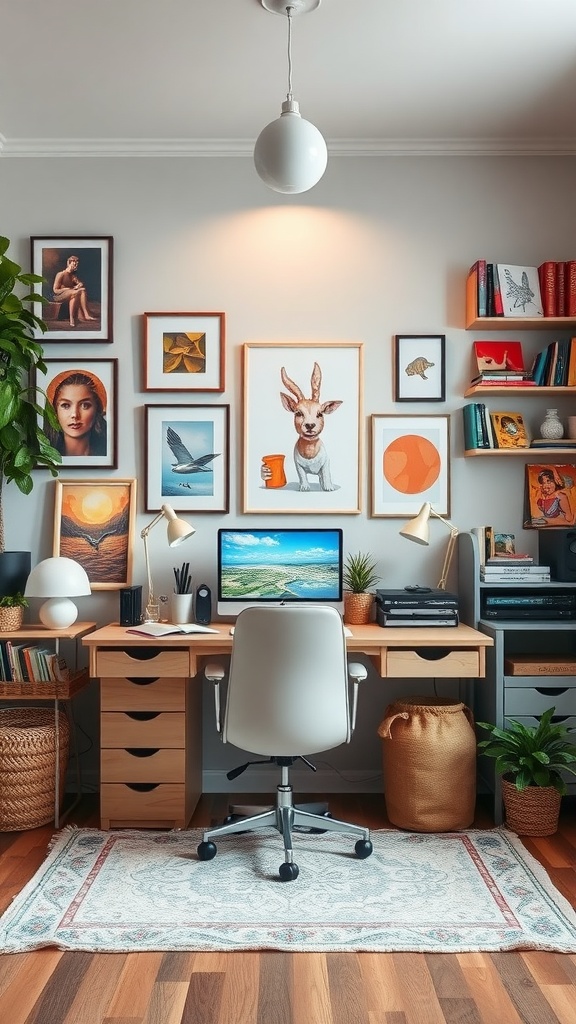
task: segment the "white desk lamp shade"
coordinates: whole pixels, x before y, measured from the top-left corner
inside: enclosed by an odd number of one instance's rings
[[[75,560],[60,555],[40,561],[32,570],[28,578],[25,589],[25,597],[48,598],[40,607],[39,614],[40,621],[49,629],[65,629],[77,620],[78,610],[71,597],[91,595],[90,583],[84,568]]]
[[[275,191],[286,194],[297,194],[307,191],[315,185],[324,174],[327,164],[327,149],[325,141],[321,133],[312,123],[301,117],[296,100],[288,100],[283,103],[281,116],[267,125],[262,131],[257,139],[254,151],[254,161],[257,172],[266,185]]]

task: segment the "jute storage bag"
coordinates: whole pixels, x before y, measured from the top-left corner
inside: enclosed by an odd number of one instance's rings
[[[390,704],[378,729],[382,741],[385,801],[388,817],[391,823],[401,828],[422,832],[439,832],[466,829],[474,820],[476,791],[476,741],[472,712],[461,702],[445,698],[416,696]]]

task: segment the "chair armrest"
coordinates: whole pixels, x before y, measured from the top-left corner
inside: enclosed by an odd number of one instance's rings
[[[214,696],[215,706],[216,726],[218,734],[222,733],[221,718],[220,691],[220,684],[225,675],[224,667],[219,663],[210,662],[205,667],[204,672],[206,679],[214,684]]]
[[[352,706],[350,718],[350,735],[352,736],[356,724],[358,697],[358,689],[359,683],[365,681],[367,677],[367,669],[363,664],[352,662],[348,664],[348,673],[353,683],[353,687]]]

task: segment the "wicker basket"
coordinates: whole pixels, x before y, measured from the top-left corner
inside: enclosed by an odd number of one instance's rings
[[[0,607],[0,632],[9,632],[18,630],[23,626],[24,610],[22,606]]]
[[[506,825],[518,835],[539,836],[553,835],[557,832],[561,801],[561,794],[553,787],[545,787],[531,786],[522,791],[518,790],[514,784],[502,778],[502,792],[506,815]]]
[[[49,708],[29,708],[17,707],[0,711],[0,831],[5,832],[34,828],[54,820],[55,804],[56,735],[54,711]],[[69,751],[69,727],[66,715],[59,711],[59,774],[60,792],[63,798]]]
[[[374,602],[374,594],[370,593],[359,593],[348,591],[344,591],[344,622],[353,625],[367,624],[371,621]]]

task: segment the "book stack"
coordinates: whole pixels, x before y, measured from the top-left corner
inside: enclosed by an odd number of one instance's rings
[[[544,316],[576,316],[576,261],[545,261],[538,267],[538,271]]]
[[[401,590],[376,590],[377,623],[384,628],[395,627],[452,627],[458,625],[458,596],[439,589],[414,588]]]
[[[481,449],[510,448],[526,448],[530,446],[530,441],[522,415],[516,411],[496,412],[490,413],[484,403],[470,403],[463,407],[464,444],[466,450]]]
[[[476,375],[472,378],[471,385],[481,385],[493,387],[510,386],[535,386],[531,371],[526,370],[521,342],[515,341],[501,341],[497,342],[477,340],[473,344]]]
[[[532,369],[532,376],[537,386],[570,387],[576,386],[576,337],[552,342],[534,358]]]
[[[70,671],[63,657],[49,650],[32,645],[22,644],[15,644],[11,641],[0,641],[0,680],[8,682],[30,683],[35,682],[68,682],[70,678]]]
[[[537,584],[550,582],[551,578],[550,566],[535,564],[531,556],[525,555],[517,556],[513,555],[509,556],[502,555],[488,558],[485,563],[480,569],[480,578],[483,583],[522,583]]]

